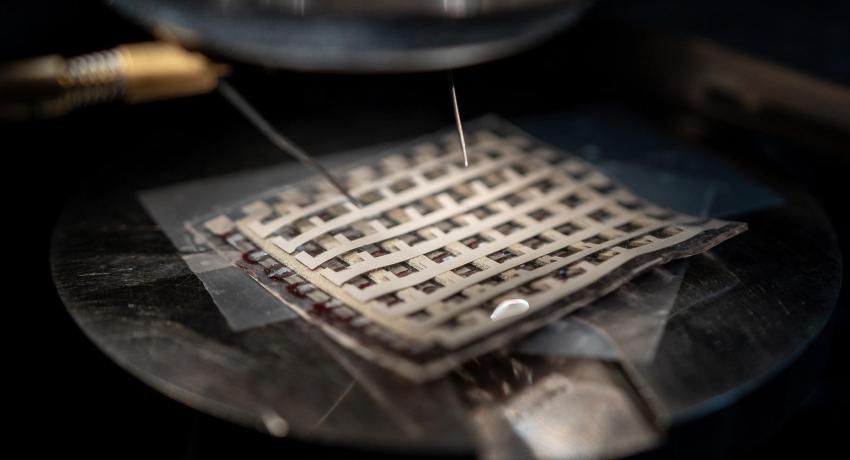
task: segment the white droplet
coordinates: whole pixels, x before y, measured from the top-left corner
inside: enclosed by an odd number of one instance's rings
[[[270,435],[277,437],[283,437],[287,435],[289,428],[288,423],[275,412],[271,410],[266,410],[261,413],[261,418]]]
[[[497,320],[518,315],[527,311],[531,305],[524,299],[517,299],[510,299],[503,301],[498,305],[490,316],[491,320]]]

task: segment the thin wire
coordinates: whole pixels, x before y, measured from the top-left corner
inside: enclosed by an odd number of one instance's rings
[[[220,93],[278,148],[314,170],[325,178],[341,193],[350,201],[358,207],[362,206],[342,185],[339,181],[302,149],[280,133],[235,90],[228,82],[221,80],[218,87]]]
[[[450,69],[448,75],[450,86],[455,119],[458,131],[459,138],[464,158],[464,166],[468,168],[468,158],[467,151],[459,109],[458,104],[454,80],[453,73]]]
[[[334,411],[342,402],[355,386],[357,383],[357,378],[351,380],[351,382],[346,388],[340,395],[332,405],[325,413],[313,426],[308,432],[307,434],[311,434],[322,425],[325,421]]]

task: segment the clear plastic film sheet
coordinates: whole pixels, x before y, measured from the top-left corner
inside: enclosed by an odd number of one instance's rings
[[[225,206],[230,206],[267,190],[299,180],[312,173],[300,164],[287,163],[278,166],[189,182],[142,192],[138,196],[145,208],[176,247],[192,272],[198,276],[232,329],[240,331],[298,317],[292,310],[265,292],[263,288],[215,252],[210,251],[187,230],[187,222],[216,214]],[[345,164],[361,160],[365,155],[374,153],[371,148],[368,152],[354,151],[329,156],[323,159],[331,164]]]
[[[743,176],[724,164],[712,158],[710,153],[680,143],[628,113],[618,109],[600,107],[583,111],[580,116],[557,116],[531,117],[517,121],[521,127],[557,146],[578,153],[626,185],[638,194],[660,205],[693,215],[716,218],[726,218],[782,204],[782,199],[767,188]],[[517,345],[515,349],[521,353],[599,358],[612,360],[625,359],[635,362],[651,362],[668,318],[674,308],[682,281],[687,272],[689,261],[685,258],[654,269],[594,303],[594,308],[586,308],[544,328]]]
[[[518,121],[520,126],[550,143],[582,156],[628,186],[638,195],[646,197],[663,206],[700,216],[726,216],[779,203],[775,195],[698,152],[678,144],[648,129],[623,112],[596,110],[587,112]],[[140,195],[140,200],[183,255],[190,269],[199,276],[222,314],[234,330],[243,330],[294,318],[296,313],[219,254],[205,249],[204,242],[187,232],[187,222],[200,222],[240,203],[250,203],[246,198],[292,183],[310,174],[301,165],[288,165],[198,181],[145,192]],[[650,360],[687,268],[687,261],[679,261],[651,270],[649,274],[632,281],[610,295],[595,302],[593,308],[585,308],[544,328],[514,346],[519,352],[636,360]],[[333,165],[369,162],[381,149],[375,148],[320,158],[323,163]],[[610,139],[628,139],[617,144]]]

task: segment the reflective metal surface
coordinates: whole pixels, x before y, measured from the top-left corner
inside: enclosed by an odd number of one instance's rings
[[[174,39],[191,48],[197,48],[228,59],[258,64],[269,67],[313,71],[342,72],[405,72],[449,69],[484,62],[506,56],[530,47],[578,19],[593,0],[482,0],[370,1],[343,0],[257,1],[194,0],[190,1],[158,0],[114,0],[111,4],[121,12],[140,22],[161,37]]]
[[[787,184],[775,190],[786,199],[781,206],[740,213],[734,217],[749,223],[749,230],[706,254],[689,259],[672,307],[664,310],[664,329],[651,360],[638,359],[641,350],[626,350],[624,362],[532,353],[519,348],[490,355],[446,378],[424,385],[413,385],[333,344],[325,335],[299,320],[282,321],[239,332],[231,331],[203,286],[135,198],[136,184],[127,184],[125,189],[106,188],[70,204],[55,230],[51,254],[54,279],[67,309],[85,333],[115,362],[157,390],[191,407],[277,436],[386,449],[434,453],[476,453],[493,458],[563,453],[562,457],[622,455],[656,445],[667,428],[735,404],[796,359],[821,332],[833,310],[840,286],[840,256],[831,226],[811,198]],[[620,291],[636,301],[651,301],[668,275],[663,272],[633,280]],[[204,159],[232,168],[235,161],[267,163],[272,157],[226,155],[233,147],[261,151],[237,136],[234,144]],[[304,172],[290,164],[266,173],[270,182],[291,180]],[[623,316],[622,308],[597,314]],[[217,182],[216,192],[225,189],[225,182]],[[599,120],[589,117],[581,119],[597,125]]]

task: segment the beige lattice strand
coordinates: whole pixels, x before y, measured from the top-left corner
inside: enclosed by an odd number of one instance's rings
[[[505,167],[512,163],[521,160],[516,156],[506,154],[506,157],[496,161],[483,160],[481,164],[461,169],[451,164],[447,165],[449,176],[436,181],[430,182],[418,171],[408,175],[414,186],[402,193],[396,195],[389,187],[379,187],[375,189],[385,198],[368,206],[358,208],[349,203],[345,203],[348,212],[330,221],[326,222],[315,216],[309,219],[310,224],[315,226],[288,240],[278,236],[272,237],[272,242],[288,253],[292,253],[300,246],[334,228],[349,224],[368,217],[391,209],[398,208],[402,205],[422,198],[431,197],[438,192],[490,171]],[[375,231],[379,233],[387,230],[378,221],[369,221]],[[411,207],[404,210],[414,219],[418,219],[422,217]],[[343,244],[348,241],[340,240]]]
[[[220,215],[186,225],[199,242],[206,238],[207,246],[261,284],[270,293],[342,345],[370,360],[417,381],[442,375],[464,361],[497,348],[599,298],[642,271],[670,259],[697,254],[746,229],[745,224],[692,217],[663,209],[633,195],[586,161],[544,145],[498,119],[486,119],[468,125],[470,166],[464,169],[455,132],[451,131],[396,148],[380,160],[335,173],[363,206],[355,208],[327,182],[311,179],[271,190]],[[521,299],[529,305],[513,315],[492,315],[497,306],[512,299]]]
[[[284,208],[287,212],[281,216],[267,223],[251,222],[251,228],[255,233],[264,238],[268,236],[285,225],[290,224],[301,218],[312,215],[331,206],[341,204],[351,211],[358,211],[356,207],[339,194],[330,194],[323,199],[306,207],[291,206]],[[398,171],[373,181],[368,181],[374,177],[364,172],[368,168],[358,168],[348,174],[358,176],[361,180],[366,179],[366,183],[360,184],[350,189],[349,193],[356,196],[376,188],[387,192],[387,187],[399,179],[410,176],[409,164],[399,155],[393,155],[383,160],[393,164]],[[442,154],[435,150],[431,144],[424,144],[418,148],[421,162],[415,166],[422,170],[439,165],[448,158],[456,154],[452,151]],[[470,152],[479,152],[495,145],[495,139],[488,136],[479,136],[477,142],[469,146]],[[380,205],[360,209],[366,213],[376,212]],[[292,244],[284,240],[281,247],[291,253]],[[420,197],[426,194],[414,191],[405,197]],[[422,178],[414,176],[414,181]],[[423,155],[428,159],[422,159]],[[369,168],[368,171],[375,171]],[[389,190],[390,195],[394,194]]]
[[[512,181],[489,191],[483,185],[480,181],[474,181],[470,185],[476,193],[474,197],[461,204],[456,202],[449,195],[442,193],[434,196],[443,206],[440,210],[423,217],[416,215],[415,211],[405,207],[401,210],[410,218],[408,223],[399,225],[390,229],[383,229],[379,222],[371,221],[375,228],[383,230],[356,240],[347,240],[343,235],[337,235],[340,245],[329,248],[320,255],[315,257],[303,252],[297,255],[297,259],[312,269],[331,259],[344,253],[366,245],[388,240],[394,237],[432,225],[450,217],[462,214],[483,205],[500,199],[504,196],[522,190],[530,185],[551,175],[551,171],[539,171],[527,177],[519,176],[507,169],[506,174]],[[364,268],[359,271],[348,271],[344,274],[325,273],[338,284],[348,279],[343,278],[346,274],[351,277],[361,274]],[[395,244],[399,247],[399,251],[403,251],[406,243],[401,241]],[[488,222],[496,222],[498,219],[489,219]],[[466,219],[475,219],[467,214]],[[504,219],[507,214],[498,216]],[[381,265],[376,265],[372,268],[377,268]],[[514,214],[522,213],[518,211]]]
[[[389,334],[414,344],[436,344],[449,349],[463,346],[506,327],[593,284],[635,258],[683,243],[703,232],[722,227],[726,222],[702,220],[669,212],[642,201],[584,161],[534,144],[528,137],[512,134],[506,136],[480,129],[471,136],[469,169],[460,167],[453,148],[440,149],[432,140],[413,147],[412,154],[387,156],[375,166],[363,166],[350,170],[345,178],[355,196],[364,197],[365,206],[357,209],[321,185],[307,184],[278,192],[274,197],[242,206],[242,217],[234,223],[224,216],[209,221],[206,228],[220,235],[235,228],[255,245],[320,290],[310,294],[317,300],[334,297],[361,315],[355,320],[363,326],[373,322]],[[531,304],[527,313],[493,322],[488,316],[501,300],[520,297]]]

